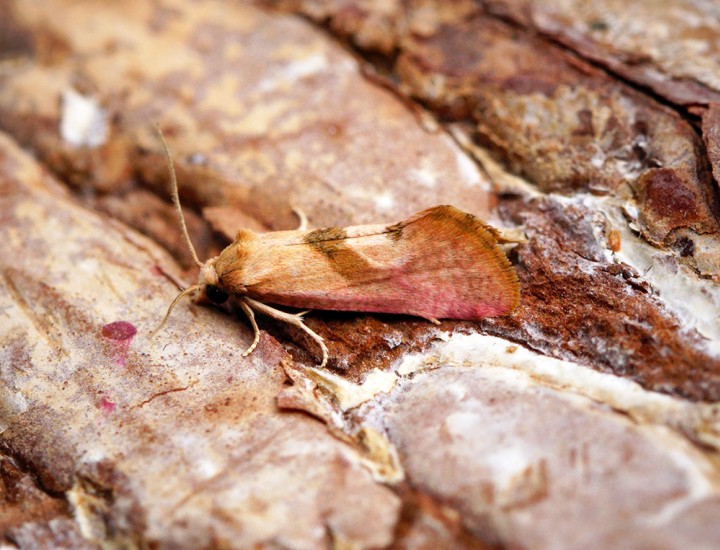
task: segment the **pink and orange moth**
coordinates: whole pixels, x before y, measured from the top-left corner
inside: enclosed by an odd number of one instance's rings
[[[180,203],[174,165],[164,137],[160,134],[166,152],[172,187],[172,197],[179,217],[184,239],[200,271],[198,283],[182,290],[172,302],[156,332],[162,328],[176,304],[187,295],[199,293],[213,303],[222,304],[232,295],[250,320],[255,338],[243,356],[250,354],[258,344],[260,335],[254,311],[298,327],[314,339],[323,351],[322,368],[327,362],[328,350],[322,338],[303,323],[303,317],[310,309],[405,314],[424,318],[437,324],[442,319],[478,320],[482,318],[510,314],[520,302],[519,282],[515,270],[497,241],[506,242],[497,231],[474,216],[450,206],[436,206],[417,213],[405,220],[391,225],[367,225],[306,230],[303,222],[300,229],[261,233],[241,228],[233,242],[216,257],[203,263],[198,258],[189,236]],[[267,304],[306,309],[300,313],[288,313]]]

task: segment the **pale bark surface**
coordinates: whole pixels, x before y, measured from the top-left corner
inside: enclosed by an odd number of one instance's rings
[[[611,1],[370,2],[285,0],[257,4],[166,0],[160,3],[50,0],[31,2],[0,0],[0,529],[5,546],[25,548],[716,548],[720,540],[720,212],[717,179],[720,172],[720,18],[713,3],[668,0],[633,4]],[[313,227],[398,221],[425,207],[450,203],[502,227],[521,227],[529,239],[510,253],[522,283],[522,304],[512,316],[475,323],[444,321],[439,327],[410,317],[313,312],[307,322],[331,348],[328,369],[316,369],[320,350],[304,334],[261,318],[262,341],[252,356],[241,357],[253,334],[240,311],[180,303],[163,332],[149,337],[177,290],[163,272],[190,280],[196,277],[168,198],[166,163],[154,123],[162,125],[174,156],[191,234],[202,259],[213,256],[241,228],[284,230],[297,224],[292,208],[302,208]]]

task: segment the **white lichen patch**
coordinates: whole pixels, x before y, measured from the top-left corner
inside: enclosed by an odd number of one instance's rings
[[[376,207],[379,211],[392,211],[396,204],[393,194],[389,191],[381,193],[377,194],[374,198],[374,202]]]
[[[437,186],[438,182],[437,178],[437,174],[427,167],[421,168],[416,168],[409,170],[417,183],[423,187],[432,188]]]
[[[619,231],[621,247],[614,255],[615,259],[631,266],[657,291],[663,304],[682,321],[685,329],[694,329],[705,338],[706,351],[720,357],[720,285],[708,279],[701,278],[690,268],[680,263],[672,252],[661,250],[650,245],[635,232],[625,218],[624,212],[637,212],[633,205],[621,205],[618,200],[611,197],[585,197],[593,203],[592,207],[602,212],[615,229]]]
[[[297,59],[292,59],[285,64],[279,65],[264,78],[257,83],[255,91],[262,94],[281,88],[297,84],[299,80],[323,73],[330,69],[330,64],[327,56],[323,51],[312,53],[303,58]]]
[[[363,425],[359,433],[359,440],[365,451],[365,456],[361,455],[361,461],[371,474],[376,481],[387,484],[395,484],[405,480],[405,474],[396,448],[390,441],[384,431],[380,431],[369,425]]]
[[[581,193],[570,197],[552,193],[548,197],[566,206],[576,205],[597,213],[593,221],[593,232],[599,247],[603,248],[605,259],[609,262],[621,262],[634,268],[639,275],[638,281],[645,281],[658,295],[659,299],[667,309],[681,321],[681,330],[695,330],[703,337],[704,351],[720,357],[720,285],[709,279],[701,277],[689,267],[681,263],[674,252],[653,246],[640,236],[638,227],[634,221],[640,216],[636,204],[610,196],[599,196]],[[606,235],[607,229],[617,231],[620,248],[616,251],[611,250]],[[518,192],[526,193],[527,185],[516,179],[508,179],[506,183]],[[580,262],[579,267],[590,274],[595,270],[592,265]]]
[[[361,384],[356,384],[342,377],[325,370],[311,367],[306,370],[312,379],[319,385],[331,393],[337,401],[338,405],[342,411],[347,411],[360,405],[374,398],[381,393],[388,393],[393,389],[398,379],[395,373],[374,369],[368,373]]]
[[[0,433],[6,429],[10,424],[6,419],[11,418],[12,416],[21,414],[27,411],[28,409],[27,401],[25,395],[20,391],[12,391],[11,389],[4,386],[0,386]]]
[[[484,369],[493,369],[495,377],[526,389],[537,385],[561,390],[570,397],[574,394],[588,398],[641,420],[669,426],[682,431],[697,440],[720,449],[720,420],[717,406],[711,404],[695,403],[644,389],[634,381],[607,373],[603,373],[572,362],[548,357],[518,346],[509,346],[508,342],[499,338],[477,334],[464,335],[454,334],[448,342],[437,344],[431,354],[408,354],[396,364],[394,371],[402,378],[417,372],[439,368],[443,366],[462,366],[466,367],[482,365]]]
[[[398,389],[383,400],[385,429],[401,455],[408,477],[432,493],[455,503],[471,531],[481,532],[488,516],[505,544],[537,548],[612,548],[620,535],[633,534],[628,548],[653,547],[670,533],[675,541],[669,548],[693,547],[691,540],[713,540],[717,530],[708,522],[697,536],[697,522],[719,517],[720,484],[711,458],[693,442],[718,432],[712,407],[648,391],[629,380],[593,370],[571,362],[548,358],[493,336],[455,334],[448,342],[437,344],[433,349],[403,358],[396,365],[396,372],[407,374],[398,383]],[[574,528],[577,524],[584,525],[580,536]]]
[[[95,148],[104,144],[108,136],[108,117],[106,112],[95,99],[83,95],[70,88],[63,93],[62,99],[60,123],[60,134],[65,142],[74,147],[84,147]]]

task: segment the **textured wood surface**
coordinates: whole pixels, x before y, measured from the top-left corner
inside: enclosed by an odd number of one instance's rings
[[[282,0],[255,4],[166,0],[160,3],[47,0],[28,2],[0,0],[0,420],[0,533],[7,548],[715,548],[720,538],[720,271],[718,13],[711,3],[660,0],[633,4],[610,1],[367,2]],[[435,204],[453,204],[499,226],[521,228],[529,239],[509,253],[521,279],[522,304],[512,316],[474,323],[445,321],[439,326],[402,316],[312,312],[307,323],[331,348],[328,369],[316,369],[319,352],[307,335],[262,318],[258,350],[242,358],[253,333],[238,310],[181,303],[163,332],[149,336],[178,290],[164,273],[190,281],[196,277],[168,199],[166,164],[154,124],[164,128],[175,159],[191,235],[203,259],[217,253],[238,229],[275,230],[295,227],[294,206],[303,209],[313,227],[393,222]]]

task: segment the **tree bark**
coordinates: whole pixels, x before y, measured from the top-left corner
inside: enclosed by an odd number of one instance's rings
[[[672,0],[640,3],[512,0],[379,2],[282,0],[256,3],[18,1],[0,0],[0,190],[0,526],[5,544],[22,548],[678,548],[711,547],[720,541],[720,410],[720,148],[718,134],[720,14],[713,5]],[[450,203],[499,227],[521,229],[528,238],[509,253],[521,282],[521,305],[512,315],[478,322],[443,321],[439,326],[407,316],[311,312],[306,322],[330,347],[329,367],[319,370],[320,350],[305,333],[259,317],[262,336],[255,352],[242,356],[254,336],[240,309],[180,302],[161,333],[150,335],[178,291],[172,280],[198,278],[169,198],[167,164],[155,125],[161,126],[170,145],[192,240],[202,260],[215,256],[242,227],[265,231],[295,228],[300,208],[314,228],[397,222],[426,207]]]

